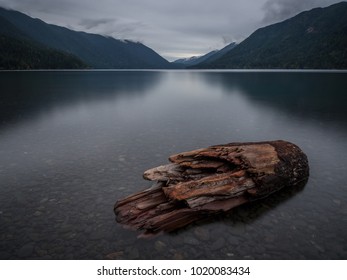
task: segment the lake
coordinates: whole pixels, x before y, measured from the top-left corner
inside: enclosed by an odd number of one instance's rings
[[[347,72],[273,71],[75,71],[26,71],[20,72],[0,72],[0,259],[255,259],[347,259]],[[308,156],[310,167],[310,178],[305,187],[299,190],[283,190],[263,200],[237,208],[232,213],[197,223],[169,234],[164,234],[152,239],[137,239],[138,233],[124,229],[114,221],[113,205],[118,199],[151,186],[151,183],[142,179],[143,171],[168,162],[167,158],[172,154],[213,145],[234,142],[262,141],[282,139],[297,144]]]

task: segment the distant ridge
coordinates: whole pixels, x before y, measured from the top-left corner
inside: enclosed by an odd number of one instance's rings
[[[190,66],[198,64],[204,62],[210,57],[214,55],[214,54],[218,52],[218,50],[214,50],[204,55],[200,56],[193,56],[188,58],[184,58],[178,59],[172,62],[172,63],[184,65],[182,66]]]
[[[259,29],[234,48],[215,61],[207,61],[194,66],[192,68],[245,69],[267,69],[271,68],[294,69],[347,69],[347,2],[342,2],[325,8],[317,8],[301,13],[296,16],[282,22]]]
[[[212,62],[223,56],[226,53],[232,49],[236,46],[235,42],[229,44],[220,50],[215,50],[201,56],[195,56],[188,58],[178,59],[172,63],[184,65],[182,66],[187,67],[188,67],[196,65],[202,63]]]
[[[159,68],[171,68],[170,63],[148,47],[138,42],[134,42],[127,40],[123,41],[112,38],[99,35],[73,31],[66,28],[46,23],[41,20],[32,18],[20,12],[0,8],[0,21],[11,25],[10,30],[4,27],[0,27],[0,35],[6,36],[6,40],[2,43],[2,47],[12,39],[22,41],[24,38],[29,45],[38,45],[79,59],[81,63],[91,68],[111,68],[122,69],[127,68],[131,69],[138,68],[144,69]],[[26,44],[22,44],[23,49]]]

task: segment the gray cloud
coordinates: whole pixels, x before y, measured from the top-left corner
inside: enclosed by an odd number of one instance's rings
[[[138,21],[133,21],[125,19],[120,18],[106,19],[93,19],[89,18],[87,19],[83,19],[78,22],[78,27],[77,29],[81,30],[86,30],[91,33],[94,33],[114,37],[118,39],[132,39],[139,42],[138,36],[134,35],[138,32],[140,33],[142,29],[146,28],[145,24]]]
[[[90,29],[95,28],[101,25],[105,25],[112,24],[116,21],[113,19],[82,19],[79,23],[79,25],[84,27],[89,30]]]
[[[225,45],[229,44],[235,41],[233,37],[229,35],[224,35],[223,37],[222,35],[222,40]]]
[[[69,8],[74,10],[80,8],[83,3],[80,1],[62,0],[57,1],[43,0],[0,0],[0,6],[12,9],[21,11],[30,15],[41,14],[61,14],[66,13]]]
[[[300,0],[267,0],[263,7],[264,13],[265,11],[263,22],[266,23],[271,23],[281,21],[291,17],[303,11],[311,9],[317,7],[325,7],[331,5],[331,4],[340,2],[342,0],[304,0],[306,1]]]

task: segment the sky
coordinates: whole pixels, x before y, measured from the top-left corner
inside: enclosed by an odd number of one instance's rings
[[[20,11],[32,17],[41,19],[45,22],[67,27],[74,30],[111,36],[117,39],[127,39],[140,42],[151,48],[168,60],[172,61],[179,58],[202,55],[210,51],[222,48],[232,42],[241,42],[257,29],[286,19],[306,10],[318,7],[326,7],[342,0],[325,0],[96,0],[0,0],[0,6]]]

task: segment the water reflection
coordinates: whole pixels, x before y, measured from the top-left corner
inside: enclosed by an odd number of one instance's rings
[[[257,200],[252,201],[252,202],[233,209],[228,213],[223,214],[210,217],[208,217],[202,221],[196,223],[192,228],[196,225],[202,226],[213,227],[217,223],[226,225],[231,228],[236,227],[247,225],[251,225],[257,222],[257,220],[262,218],[262,216],[267,214],[270,212],[275,212],[277,207],[288,202],[297,195],[299,195],[303,190],[307,182],[307,180],[301,184],[293,187],[285,188],[267,197]],[[184,232],[187,228],[185,229],[178,230],[184,234]],[[174,235],[177,233],[172,233],[170,234]]]
[[[202,73],[203,80],[218,87],[223,87],[226,93],[232,94],[236,91],[240,92],[252,102],[267,107],[275,108],[282,111],[288,115],[303,119],[322,119],[333,122],[338,122],[344,129],[347,118],[347,112],[345,108],[347,101],[347,96],[345,93],[347,86],[347,73],[294,72],[241,72],[225,73]]]
[[[61,108],[67,105],[72,106],[78,103],[82,103],[120,98],[130,98],[145,94],[161,80],[162,73],[153,71],[147,72],[122,72],[102,71],[98,72],[90,71],[82,71],[62,72],[55,71],[51,72],[0,72],[0,79],[1,90],[0,103],[0,125],[28,119],[43,112],[47,112],[55,108]]]
[[[1,95],[0,101],[0,259],[100,259],[110,256],[127,259],[224,259],[269,258],[292,259],[303,258],[334,259],[347,257],[347,229],[347,197],[345,175],[347,171],[346,113],[344,109],[347,100],[342,90],[346,88],[345,73],[209,73],[171,72],[0,72]],[[117,199],[151,186],[141,178],[144,170],[166,163],[170,154],[222,143],[269,140],[284,139],[298,144],[308,156],[311,172],[309,181],[303,190],[285,190],[266,199],[237,209],[229,216],[219,217],[152,240],[138,240],[135,233],[124,229],[114,221],[113,205]]]

